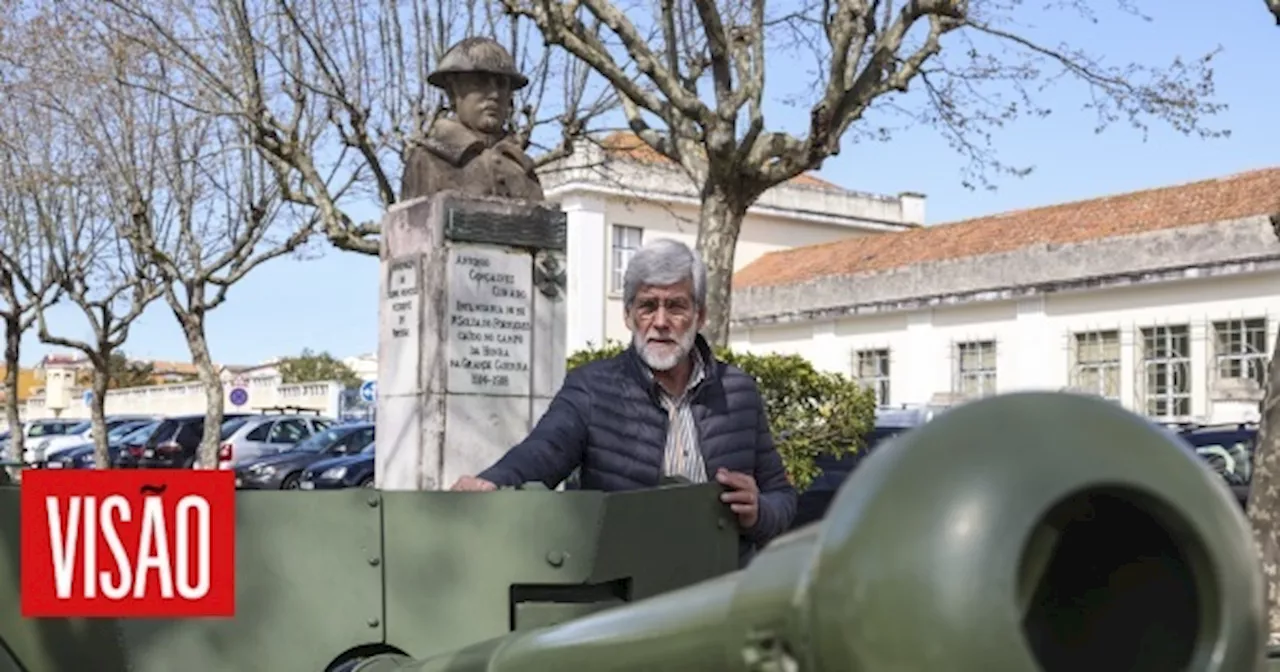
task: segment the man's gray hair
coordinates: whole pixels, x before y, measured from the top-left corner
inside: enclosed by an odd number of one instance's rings
[[[663,286],[676,284],[686,280],[691,280],[695,305],[699,309],[706,309],[706,268],[700,256],[686,244],[672,239],[656,239],[644,246],[629,260],[624,277],[624,308],[630,309],[640,288],[647,286]]]

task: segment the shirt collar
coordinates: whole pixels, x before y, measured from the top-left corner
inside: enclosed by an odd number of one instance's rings
[[[703,356],[697,347],[690,349],[689,356],[691,360],[692,368],[690,377],[683,395],[675,395],[674,398],[681,398],[697,387],[706,377],[706,368]],[[673,397],[657,381],[653,371],[647,365],[642,367],[649,384],[654,387],[660,396]]]

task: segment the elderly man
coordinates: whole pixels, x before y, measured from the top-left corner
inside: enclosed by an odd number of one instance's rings
[[[716,360],[706,340],[697,333],[706,320],[706,270],[700,258],[687,246],[673,240],[657,240],[635,253],[625,272],[624,301],[626,322],[633,335],[630,347],[619,356],[581,366],[568,374],[562,388],[529,436],[478,477],[462,477],[452,489],[482,491],[539,480],[553,488],[578,467],[583,489],[614,491],[657,486],[663,476],[682,476],[694,482],[716,481],[727,488],[722,497],[736,515],[743,535],[742,561],[787,528],[795,512],[797,494],[786,477],[780,456],[774,446],[762,399],[754,379],[742,370]]]

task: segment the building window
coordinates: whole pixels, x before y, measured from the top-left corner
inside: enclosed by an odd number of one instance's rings
[[[1267,338],[1267,326],[1265,318],[1220,321],[1213,324],[1214,342],[1215,376],[1217,380],[1236,378],[1252,379],[1262,386],[1264,382],[1268,359]]]
[[[869,350],[859,350],[854,353],[854,377],[861,384],[872,389],[875,394],[877,405],[886,407],[890,402],[890,362],[888,349],[873,349]]]
[[[624,290],[624,280],[626,268],[631,259],[641,246],[643,229],[624,225],[612,225],[612,277],[611,292],[620,293]]]
[[[1120,401],[1120,338],[1118,330],[1074,333],[1074,361],[1072,373],[1072,387],[1114,401]]]
[[[956,344],[957,373],[957,391],[963,398],[974,398],[992,395],[996,393],[996,341],[981,341]]]
[[[1145,411],[1147,415],[1158,418],[1181,418],[1189,416],[1191,411],[1190,358],[1190,346],[1189,327],[1185,325],[1142,328],[1142,364],[1145,383],[1144,398]]]

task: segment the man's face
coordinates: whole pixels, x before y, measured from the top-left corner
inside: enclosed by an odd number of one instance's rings
[[[467,127],[484,134],[495,135],[500,133],[509,117],[513,106],[513,96],[510,82],[506,77],[488,73],[460,73],[453,76],[451,82],[452,102],[459,121]]]
[[[697,309],[693,296],[691,281],[687,280],[678,284],[663,286],[647,286],[640,289],[626,315],[627,326],[633,332],[633,343],[638,353],[650,368],[659,371],[669,370],[677,365],[692,349],[698,332],[705,321],[705,313]]]

